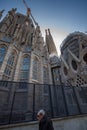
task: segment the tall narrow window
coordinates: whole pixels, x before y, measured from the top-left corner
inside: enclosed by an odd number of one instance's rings
[[[6,52],[6,47],[2,46],[1,48],[0,46],[0,65],[1,65],[4,59]]]
[[[33,61],[33,79],[38,80],[39,78],[39,70],[40,72],[39,67],[39,60],[35,57]]]
[[[13,75],[15,70],[16,60],[17,57],[16,52],[12,52],[9,57],[7,63],[6,67],[4,71],[3,80],[12,80],[14,76],[15,75]]]
[[[10,56],[7,63],[8,65],[13,66],[14,64],[15,55],[13,54],[11,55]]]
[[[20,70],[20,74],[19,78],[21,78],[19,80],[23,82],[27,82],[29,77],[29,70],[30,62],[30,58],[27,56],[23,58],[22,61]]]
[[[48,68],[47,67],[43,67],[43,80],[44,84],[48,84],[49,80]]]

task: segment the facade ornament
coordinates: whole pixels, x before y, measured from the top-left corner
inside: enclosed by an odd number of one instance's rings
[[[18,8],[12,8],[9,12],[8,10],[8,14],[11,16],[12,14],[14,16],[17,9]]]
[[[8,17],[10,21],[11,23],[14,18],[15,14],[15,13],[17,9],[18,8],[12,8],[12,10],[8,11],[8,15],[9,13]]]
[[[18,24],[16,30],[14,34],[13,40],[17,40],[17,37],[21,26],[22,25]]]
[[[73,57],[75,61],[80,62],[80,59],[75,56],[70,50],[68,47],[68,51],[72,57]]]
[[[61,55],[61,59],[67,69],[68,71],[69,69],[69,67],[67,63]]]

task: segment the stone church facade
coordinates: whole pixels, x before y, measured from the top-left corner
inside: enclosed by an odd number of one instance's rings
[[[25,15],[18,13],[16,13],[16,9],[11,9],[8,13],[4,19],[0,22],[0,80],[10,81],[25,82],[39,84],[54,84],[58,85],[60,84],[80,86],[81,85],[86,85],[87,83],[86,78],[87,80],[87,34],[79,32],[76,32],[71,34],[65,39],[61,45],[61,54],[60,58],[58,58],[56,49],[52,36],[50,32],[50,29],[45,30],[46,34],[45,38],[45,42],[44,40],[41,33],[40,27],[32,15],[29,14]],[[2,13],[5,11],[3,9],[0,13],[0,18],[2,17]]]
[[[60,63],[58,58],[56,49],[52,36],[49,29],[46,30],[45,42],[41,34],[40,27],[32,15],[29,14],[25,15],[18,13],[16,13],[16,9],[11,9],[8,13],[4,19],[0,22],[0,103],[0,116],[2,120],[7,120],[9,117],[11,110],[12,109],[12,113],[13,117],[11,118],[16,118],[17,115],[21,118],[30,120],[36,117],[34,117],[38,110],[42,108],[46,110],[48,114],[51,112],[50,102],[51,98],[51,93],[53,90],[53,86],[49,86],[49,84],[59,84],[59,79],[57,72],[59,73],[59,69]],[[2,14],[4,10],[0,12],[0,17],[1,19]],[[8,81],[13,81],[11,82],[6,82]],[[12,108],[12,104],[13,104],[13,108]],[[5,119],[2,118],[4,117]]]
[[[46,30],[46,39],[45,43],[40,30],[40,26],[36,22],[33,16],[20,14],[21,13],[16,13],[16,9],[11,9],[6,16],[0,23],[0,80],[10,81],[25,82],[33,83],[38,84],[53,84],[52,78],[52,74],[51,70],[52,66],[51,65],[52,57],[55,57],[57,60],[58,62],[58,58],[56,48],[51,34],[49,29]],[[3,10],[1,13],[1,17],[2,15],[2,14]],[[53,56],[50,56],[52,55],[53,53]]]
[[[58,59],[56,48],[51,34],[50,29],[45,30],[46,34],[45,38],[45,42],[43,38],[40,29],[40,27],[31,14],[24,15],[19,13],[16,13],[16,9],[11,9],[8,13],[4,19],[0,23],[0,118],[7,121],[9,120],[9,114],[14,121],[18,115],[21,120],[28,120],[35,119],[35,116],[38,110],[43,108],[49,116],[51,112],[56,118],[56,115],[66,115],[66,104],[68,104],[68,111],[72,113],[75,111],[77,115],[78,106],[76,104],[75,98],[74,87],[65,87],[65,85],[72,86],[87,86],[87,34],[76,32],[71,34],[65,39],[61,45],[61,55]],[[77,95],[78,100],[84,100],[83,103],[86,102],[84,96],[83,98],[82,90],[76,88]],[[0,13],[0,18],[2,17],[3,9]],[[86,104],[85,110],[87,110],[87,106]],[[81,103],[80,106],[85,105]],[[64,103],[66,99],[67,103]],[[13,82],[6,82],[11,81]]]

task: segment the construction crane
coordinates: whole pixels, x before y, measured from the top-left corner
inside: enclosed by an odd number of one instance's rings
[[[38,24],[35,20],[31,12],[31,10],[28,6],[25,0],[23,0],[23,2],[27,10],[27,17],[31,16],[31,17],[33,20],[36,26],[38,26]]]

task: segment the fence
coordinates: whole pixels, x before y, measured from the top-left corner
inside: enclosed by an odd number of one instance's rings
[[[36,115],[38,110],[40,109],[44,109],[49,117],[53,118],[58,117],[63,117],[72,115],[76,115],[83,114],[87,113],[87,87],[65,86],[61,85],[59,86],[43,84],[33,84],[21,82],[16,82],[0,81],[0,122],[1,126],[3,124],[16,123],[23,122],[32,121],[36,120]]]

